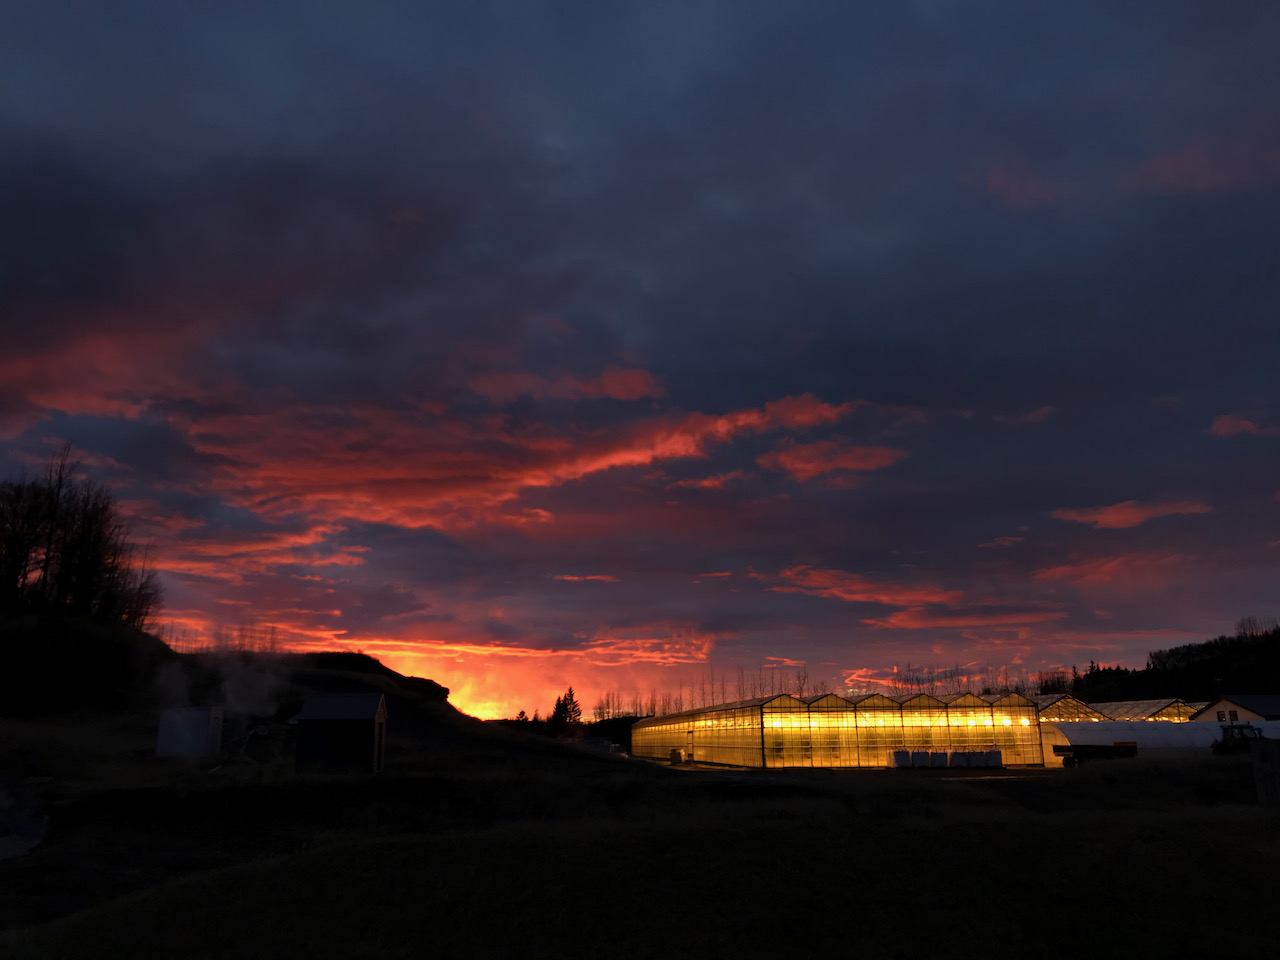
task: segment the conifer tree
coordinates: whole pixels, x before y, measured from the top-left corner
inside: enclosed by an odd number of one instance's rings
[[[580,724],[582,713],[580,705],[576,699],[572,686],[570,686],[567,691],[562,700],[566,722],[571,725]]]

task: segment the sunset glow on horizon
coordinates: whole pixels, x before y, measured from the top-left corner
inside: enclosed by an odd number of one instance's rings
[[[1206,32],[1193,9],[1076,8],[970,17],[961,4],[917,3],[874,10],[798,5],[630,5],[573,14],[552,3],[446,11],[406,4],[396,17],[298,7],[275,18],[239,6],[186,10],[133,2],[135,28],[122,35],[105,10],[26,4],[0,14],[0,479],[40,471],[58,445],[71,443],[84,473],[110,486],[167,592],[159,626],[179,646],[269,630],[288,650],[359,649],[403,673],[436,679],[459,709],[484,718],[543,712],[571,685],[587,713],[606,692],[643,699],[707,687],[733,700],[752,676],[803,676],[811,692],[873,688],[908,664],[1033,673],[1091,662],[1143,666],[1148,651],[1228,633],[1239,616],[1280,614],[1280,238],[1280,7],[1244,3]]]

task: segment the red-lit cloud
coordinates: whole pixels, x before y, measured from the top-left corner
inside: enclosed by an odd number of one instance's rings
[[[1079,187],[1067,181],[1045,178],[1016,164],[995,163],[984,173],[970,173],[961,177],[961,181],[967,185],[999,198],[1008,208],[1017,212],[1026,212],[1064,203],[1079,192]]]
[[[396,414],[366,406],[341,409],[297,408],[271,416],[223,416],[191,425],[188,437],[199,451],[222,456],[228,465],[212,481],[221,494],[256,510],[318,510],[330,518],[352,518],[410,528],[433,526],[457,530],[485,522],[516,526],[551,520],[545,513],[531,512],[510,503],[523,492],[557,486],[608,470],[647,466],[664,460],[706,458],[711,449],[743,435],[831,422],[856,405],[831,406],[806,395],[719,415],[695,414],[642,418],[620,428],[573,434],[532,426],[516,433],[498,422],[475,425],[441,420],[429,412]]]
[[[674,482],[668,485],[669,489],[683,488],[717,490],[722,489],[733,481],[741,480],[744,476],[744,471],[736,470],[726,473],[700,478],[688,479]]]
[[[1084,585],[1110,584],[1122,587],[1142,588],[1159,587],[1189,570],[1192,558],[1188,555],[1138,552],[1086,558],[1039,569],[1032,576],[1034,581],[1050,581]]]
[[[1007,606],[993,604],[968,607],[911,608],[894,612],[884,617],[864,620],[868,625],[889,629],[920,629],[974,627],[1017,624],[1037,623],[1064,619],[1068,614],[1064,609],[1041,606]]]
[[[589,639],[578,648],[578,655],[590,663],[609,666],[621,664],[647,663],[661,665],[706,663],[717,641],[716,635],[700,631],[681,628],[675,625],[663,625],[660,632],[650,633],[651,627],[640,630],[604,632]]]
[[[855,603],[873,603],[903,608],[882,617],[865,618],[861,622],[873,628],[910,630],[1034,623],[1062,619],[1068,614],[1057,604],[1020,604],[997,600],[975,600],[963,591],[944,589],[925,584],[898,584],[874,581],[837,570],[817,570],[805,567],[794,567],[782,571],[778,577],[788,583],[769,587],[774,592],[797,592]]]
[[[906,450],[877,446],[855,446],[836,441],[821,441],[807,444],[786,443],[778,449],[757,458],[759,464],[769,469],[785,472],[803,483],[823,474],[840,471],[871,471],[886,468],[899,462],[907,456]]]
[[[1057,408],[1052,405],[1046,405],[1025,413],[1017,415],[999,415],[995,417],[996,421],[1011,426],[1024,426],[1037,425],[1044,422],[1057,412]]]
[[[883,582],[837,570],[825,569],[813,569],[803,565],[782,570],[778,576],[786,584],[769,587],[776,592],[796,592],[849,602],[872,603],[904,607],[913,607],[928,604],[960,603],[964,597],[963,591],[942,589],[928,584],[912,585]]]
[[[1123,190],[1145,193],[1209,194],[1252,189],[1280,183],[1280,148],[1243,141],[1229,142],[1202,140],[1151,157],[1123,172],[1117,182]]]
[[[865,401],[853,401],[837,405],[828,404],[818,400],[811,394],[797,395],[766,403],[764,407],[764,413],[769,422],[788,429],[801,430],[821,425],[834,423],[851,414],[863,406],[873,406]]]
[[[767,656],[764,659],[766,665],[777,667],[802,668],[807,666],[805,661],[785,657]]]
[[[567,374],[550,381],[530,372],[494,372],[473,378],[469,383],[472,390],[497,403],[506,403],[523,396],[535,399],[557,398],[576,399],[612,398],[618,400],[632,400],[662,396],[665,391],[649,372],[638,369],[608,367],[595,377],[586,380]]]
[[[1213,507],[1199,501],[1180,501],[1146,504],[1131,500],[1105,507],[1055,510],[1050,514],[1055,518],[1068,521],[1091,525],[1099,529],[1118,529],[1136,527],[1152,519],[1175,515],[1192,515],[1210,513]]]
[[[1271,436],[1280,436],[1280,426],[1267,424],[1261,424],[1237,414],[1224,414],[1216,418],[1211,426],[1210,431],[1214,436],[1227,437],[1239,435]]]
[[[1022,542],[1026,538],[1019,536],[1000,536],[994,538],[990,541],[977,544],[979,548],[993,548],[1010,547]]]

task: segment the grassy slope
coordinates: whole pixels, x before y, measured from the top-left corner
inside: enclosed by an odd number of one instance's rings
[[[105,625],[67,615],[12,617],[0,614],[0,716],[50,716],[76,709],[113,709],[122,705],[137,706],[145,702],[150,693],[151,679],[162,665],[179,659],[159,638],[121,625]]]
[[[1252,815],[1068,816],[1049,822],[1035,818],[896,820],[890,829],[829,803],[812,801],[725,810],[686,821],[515,826],[478,834],[347,839],[294,855],[185,879],[108,903],[50,926],[0,940],[0,951],[9,958],[94,957],[161,957],[401,957],[701,957],[836,950],[869,957],[915,956],[931,946],[953,945],[995,956],[1036,956],[1046,948],[1079,956],[1209,954],[1226,949],[1265,957],[1274,946],[1270,915],[1263,905],[1241,910],[1240,891],[1270,890],[1280,854],[1275,825]],[[1209,888],[1225,864],[1232,869],[1236,889]]]
[[[800,778],[674,775],[636,778],[628,771],[474,776],[243,788],[193,801],[190,817],[148,827],[155,843],[214,850],[241,826],[275,821],[299,842],[276,847],[275,856],[162,881],[47,924],[0,936],[0,957],[164,957],[573,957],[698,957],[834,950],[870,957],[910,956],[946,944],[995,956],[1036,956],[1051,952],[1093,956],[1273,951],[1272,918],[1265,901],[1280,866],[1280,821],[1253,806],[1206,805],[1207,793],[1236,795],[1249,774],[1247,764],[1197,765],[1200,771],[1133,764],[1015,781],[957,782],[890,773]],[[182,839],[187,821],[206,824],[204,843]],[[247,839],[262,854],[281,832]]]
[[[154,708],[127,697],[111,710],[0,722],[0,769],[51,816],[45,844],[0,866],[0,957],[383,957],[440,955],[492,957],[704,957],[832,949],[872,957],[913,956],[944,944],[1002,957],[1071,952],[1096,956],[1274,951],[1267,893],[1280,869],[1280,820],[1253,806],[1249,764],[1236,761],[1134,762],[996,780],[959,781],[906,772],[690,774],[591,754],[475,721],[378,671],[321,670],[310,664],[286,670],[277,691],[283,713],[316,689],[377,689],[387,693],[390,717],[389,775],[373,780],[296,779],[284,757],[193,768],[154,759]],[[220,680],[203,666],[193,679],[215,691]]]

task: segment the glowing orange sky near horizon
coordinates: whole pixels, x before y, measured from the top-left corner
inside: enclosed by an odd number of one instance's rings
[[[740,674],[785,687],[778,671],[804,673],[811,688],[838,690],[850,677],[886,681],[906,663],[955,666],[978,675],[993,666],[1029,670],[1064,668],[1072,658],[1142,661],[1132,642],[1199,639],[1195,630],[1110,624],[1115,608],[1176,590],[1204,573],[1195,555],[1151,549],[1056,549],[1037,565],[1012,567],[1004,559],[1024,551],[1028,535],[995,532],[973,546],[975,575],[908,567],[876,575],[802,563],[717,569],[714,553],[690,569],[682,556],[699,537],[717,550],[756,551],[748,516],[768,524],[773,514],[810,510],[792,491],[859,491],[874,476],[913,464],[910,439],[953,413],[889,407],[860,400],[832,404],[806,393],[724,413],[642,414],[615,431],[564,432],[535,425],[515,432],[499,421],[453,422],[438,412],[353,409],[338,415],[290,408],[273,417],[219,417],[182,427],[201,454],[222,458],[207,480],[207,489],[254,520],[241,534],[212,529],[143,498],[124,503],[153,540],[152,563],[181,587],[182,603],[167,614],[173,629],[198,640],[246,623],[274,628],[287,647],[361,649],[402,673],[428,677],[450,688],[453,705],[484,719],[545,711],[571,685],[588,710],[607,693],[646,700],[713,683],[730,699],[745,691]],[[484,567],[439,584],[384,561],[385,536],[353,536],[368,525],[448,540],[450,553],[518,550],[517,579],[498,582]],[[1179,518],[1212,516],[1212,506],[1199,501],[1130,501],[1043,512],[1064,531],[1133,531]],[[644,372],[612,369],[595,379],[490,378],[483,388],[506,398],[512,390],[556,392],[583,403],[613,392],[632,402],[662,391]],[[802,439],[817,429],[839,429],[853,418],[869,418],[894,436],[894,444]],[[722,471],[706,461],[747,440],[772,452],[754,454],[755,468]],[[625,544],[661,537],[677,551],[655,565],[638,565]],[[783,487],[769,496],[742,496],[742,490],[766,482]],[[759,627],[734,612],[745,602],[761,616]],[[580,495],[594,489],[608,494],[601,510]],[[839,638],[851,630],[864,638],[852,651]],[[1019,426],[1034,430],[1047,419],[1037,415]],[[672,473],[689,464],[702,466],[690,477]],[[707,611],[736,625],[709,625]]]
[[[1147,652],[1135,644],[1202,639],[1201,633],[1161,623],[1135,629],[1132,613],[1207,577],[1205,558],[1143,539],[1174,523],[1212,522],[1214,507],[1203,500],[1156,498],[1040,511],[1035,563],[1016,559],[1030,547],[1029,528],[987,530],[959,569],[907,564],[862,573],[798,560],[814,551],[784,532],[831,522],[817,508],[823,497],[857,497],[922,464],[914,450],[949,422],[971,420],[970,411],[932,411],[853,400],[831,403],[807,392],[714,414],[646,407],[665,391],[646,370],[610,366],[594,377],[496,375],[477,381],[480,395],[508,400],[519,394],[586,404],[606,400],[639,406],[613,429],[529,421],[516,425],[492,412],[464,419],[427,404],[391,410],[367,404],[335,409],[297,404],[250,413],[217,407],[207,414],[172,413],[167,422],[203,461],[188,492],[215,499],[238,523],[195,518],[168,502],[163,487],[122,498],[121,506],[149,542],[149,561],[170,586],[169,627],[195,643],[249,624],[295,649],[362,649],[404,674],[428,677],[450,688],[453,705],[484,719],[543,711],[571,685],[588,711],[607,692],[629,699],[677,695],[719,676],[718,690],[732,699],[744,690],[737,675],[803,671],[811,688],[838,690],[851,677],[887,680],[900,664],[957,665],[978,675],[990,666],[1037,670],[1066,666],[1075,657],[1139,664]],[[128,473],[119,462],[96,456],[87,467]],[[1042,429],[1048,416],[1012,419],[1020,430]],[[756,529],[782,529],[778,548],[759,540]],[[424,557],[442,565],[439,575],[418,571]],[[1092,547],[1091,536],[1129,538]],[[633,546],[662,544],[652,559]]]
[[[1141,667],[1148,651],[1228,633],[1238,617],[1275,614],[1280,531],[1277,231],[1280,202],[1280,67],[1270,6],[1210,18],[1194,3],[1145,14],[1119,4],[975,19],[956,4],[711,5],[599,4],[598,16],[559,18],[522,3],[519,29],[495,30],[486,4],[405,4],[394,18],[329,4],[299,24],[250,4],[160,5],[104,45],[99,21],[33,2],[5,24],[22,56],[0,102],[0,478],[38,475],[53,449],[71,443],[86,475],[115,492],[133,540],[166,591],[160,621],[179,648],[270,630],[285,648],[362,650],[451,687],[454,704],[483,717],[547,709],[571,683],[588,709],[604,692],[662,696],[723,676],[727,695],[800,670],[816,688],[883,683],[909,663],[980,675],[992,667],[1036,672],[1095,661]]]

